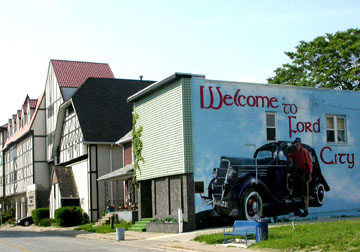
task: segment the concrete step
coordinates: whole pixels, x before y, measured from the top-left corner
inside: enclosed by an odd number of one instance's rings
[[[142,232],[146,231],[146,227],[137,227],[133,226],[127,229],[130,231],[141,232]]]
[[[95,226],[101,226],[105,224],[110,224],[110,219],[116,214],[111,213],[107,213],[107,214],[97,221],[94,225]]]
[[[136,223],[132,225],[128,230],[141,232],[146,231],[146,224],[152,220],[152,218],[145,218],[141,219],[141,221],[134,222]]]

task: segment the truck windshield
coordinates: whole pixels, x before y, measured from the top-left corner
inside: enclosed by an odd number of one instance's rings
[[[258,152],[256,158],[259,159],[272,158],[273,156],[273,155],[272,151],[268,150],[262,150]]]

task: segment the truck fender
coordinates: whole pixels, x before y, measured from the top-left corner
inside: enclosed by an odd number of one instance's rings
[[[236,199],[240,200],[242,195],[247,188],[252,187],[256,189],[260,193],[261,193],[264,198],[270,198],[272,201],[279,202],[279,199],[278,199],[272,194],[264,183],[260,180],[259,179],[256,183],[256,179],[252,177],[249,180],[249,178],[244,181],[237,184],[238,185],[240,185],[240,187],[237,187],[236,185],[237,190],[236,191]]]

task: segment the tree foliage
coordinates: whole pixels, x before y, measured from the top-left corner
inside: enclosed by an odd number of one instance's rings
[[[137,120],[139,119],[139,115],[134,111],[133,112],[133,118],[132,139],[133,150],[134,162],[134,171],[132,177],[132,181],[136,187],[138,187],[137,172],[138,171],[141,175],[140,162],[144,163],[145,161],[142,155],[143,144],[141,140],[142,133],[143,129],[141,125],[137,127]]]
[[[355,90],[359,90],[360,80],[360,29],[349,29],[343,32],[340,31],[334,34],[328,34],[316,38],[311,42],[300,41],[300,43],[296,48],[296,52],[284,52],[290,58],[291,63],[284,64],[275,70],[275,76],[267,79],[269,84],[278,84],[304,86],[330,88],[334,89]]]

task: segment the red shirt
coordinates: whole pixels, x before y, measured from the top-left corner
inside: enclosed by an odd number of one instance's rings
[[[294,150],[290,156],[293,160],[294,165],[296,169],[298,169],[303,170],[308,169],[309,174],[311,174],[313,169],[313,164],[310,155],[308,151],[302,147],[301,146],[300,151]]]

